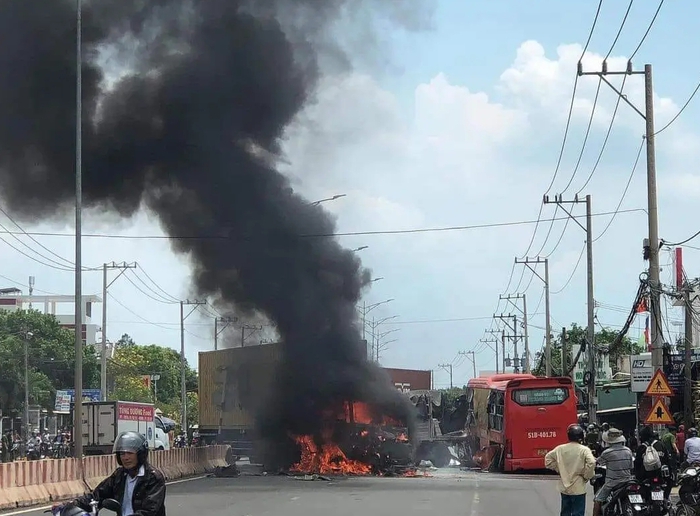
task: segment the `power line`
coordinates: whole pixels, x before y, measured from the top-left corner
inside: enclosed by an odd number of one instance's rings
[[[622,21],[615,38],[608,52],[604,58],[604,62],[609,58],[613,51],[617,43],[625,25],[634,1],[635,0],[630,0],[625,14]]]
[[[584,243],[581,251],[577,261],[573,270],[569,277],[563,286],[558,290],[551,292],[552,296],[560,293],[566,289],[573,278],[581,262],[583,256],[586,249],[586,244]]]
[[[634,58],[649,34],[664,3],[664,0],[661,0],[657,9],[649,25],[648,26],[646,31],[642,38],[633,52],[630,56],[629,60],[632,60]]]
[[[298,234],[297,238],[329,238],[353,236],[367,236],[413,234],[459,231],[530,225],[540,222],[549,222],[553,220],[566,220],[568,217],[556,217],[538,220],[522,220],[464,225],[444,226],[398,230],[353,231],[330,233],[320,233]],[[89,233],[81,235],[85,238],[96,238],[130,240],[237,240],[239,237],[235,236],[207,235],[125,235],[105,233]],[[74,235],[65,233],[39,232],[30,232],[30,234],[41,236],[68,237],[74,238]],[[618,213],[646,212],[645,207],[618,211]],[[612,211],[593,213],[592,216],[600,216],[613,215]],[[241,240],[253,239],[255,235],[239,236]],[[98,268],[88,268],[87,270],[98,270]],[[581,215],[573,218],[585,217]],[[0,235],[4,233],[0,230]]]
[[[654,137],[655,136],[666,130],[670,126],[677,120],[687,107],[693,99],[696,94],[700,88],[700,83],[698,83],[693,92],[679,111],[670,121],[659,130],[654,133]]]
[[[577,88],[580,75],[576,74],[572,91],[563,138],[553,176],[545,192],[545,195],[549,193],[557,177],[561,165],[571,123]],[[594,19],[592,24],[585,44],[579,59],[581,61],[588,49],[596,26],[599,18],[603,0],[599,0]],[[532,237],[525,252],[522,256],[527,256],[531,249],[535,239],[543,211],[544,206],[543,202],[540,207]]]
[[[697,237],[700,236],[700,231],[698,231],[691,236],[687,238],[686,239],[676,243],[671,243],[667,242],[662,239],[661,241],[661,245],[663,246],[667,246],[672,247],[681,246],[690,241],[691,241]],[[692,246],[687,246],[690,247]]]
[[[594,243],[600,239],[608,230],[610,228],[616,217],[616,213],[618,213],[619,209],[625,198],[638,165],[641,155],[642,151],[644,148],[645,139],[643,136],[642,142],[638,150],[635,161],[629,176],[627,183],[620,199],[616,208],[615,212],[601,233],[595,238],[593,240]]]

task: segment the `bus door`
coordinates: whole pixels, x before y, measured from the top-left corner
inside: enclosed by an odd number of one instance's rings
[[[543,460],[544,455],[558,445],[567,442],[566,432],[569,425],[576,422],[576,414],[575,401],[570,392],[570,385],[561,385],[528,387],[524,381],[522,386],[515,387],[509,392],[508,407],[506,418],[506,431],[509,446],[505,453],[511,452],[512,459],[535,459],[539,462]],[[527,467],[524,463],[521,467]]]

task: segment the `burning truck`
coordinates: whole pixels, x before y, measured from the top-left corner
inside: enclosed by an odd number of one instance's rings
[[[271,445],[260,435],[257,418],[271,398],[276,368],[281,352],[280,344],[264,344],[254,346],[224,349],[199,353],[199,437],[206,443],[225,443],[231,445],[235,456],[249,456],[252,463],[262,464],[268,470],[284,470],[294,473],[345,474],[405,474],[411,470],[414,462],[414,442],[410,440],[412,423],[387,416],[369,403],[349,400],[327,409],[324,420],[328,423],[313,434],[293,435],[288,433],[283,452],[277,449],[272,460],[267,453]]]

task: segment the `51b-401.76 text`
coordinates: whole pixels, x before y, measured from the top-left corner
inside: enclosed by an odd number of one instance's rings
[[[530,439],[545,438],[556,438],[557,436],[557,432],[555,431],[536,431],[532,432],[528,432],[526,436]]]

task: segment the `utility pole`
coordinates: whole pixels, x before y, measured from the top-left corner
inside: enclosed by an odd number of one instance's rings
[[[452,390],[453,386],[453,366],[450,362],[450,364],[438,364],[438,367],[448,372],[449,372],[450,380],[450,387]]]
[[[500,367],[499,364],[499,358],[498,345],[499,341],[496,337],[491,339],[480,339],[480,342],[485,343],[495,351],[495,370],[498,375]],[[501,333],[496,330],[488,330],[488,333],[494,334],[495,333]],[[493,343],[493,346],[489,345]]]
[[[29,339],[34,335],[28,331],[23,334],[24,346],[24,430],[25,444],[30,437],[29,420]]]
[[[517,317],[513,314],[494,314],[493,318],[501,319],[514,334],[511,336],[506,336],[504,328],[502,335],[504,346],[503,352],[504,360],[504,365],[503,372],[505,372],[505,359],[506,355],[505,350],[505,338],[512,338],[514,345],[514,358],[513,363],[514,373],[519,373],[520,365],[520,358],[518,355],[517,341],[518,337],[517,326]],[[512,326],[508,323],[512,320]]]
[[[692,352],[693,330],[693,313],[692,308],[693,298],[691,297],[693,289],[690,283],[686,281],[683,288],[685,320],[684,329],[685,338],[684,357],[684,418],[688,429],[694,425],[692,394]]]
[[[588,370],[590,381],[587,386],[589,402],[588,404],[589,422],[594,424],[597,420],[596,375],[595,324],[594,314],[595,304],[593,286],[593,254],[592,215],[591,196],[587,194],[583,200],[576,195],[572,200],[564,200],[561,195],[556,195],[552,201],[546,194],[543,199],[544,204],[557,204],[586,234],[587,266],[587,338],[586,336]],[[564,205],[569,204],[574,204],[585,203],[586,207],[586,226],[582,225],[577,219]]]
[[[244,346],[246,338],[245,332],[246,330],[250,330],[252,332],[256,331],[260,331],[263,329],[263,325],[255,326],[244,324],[242,325],[241,326],[241,347],[245,347]],[[248,335],[249,338],[252,333]]]
[[[593,75],[598,77],[604,82],[624,101],[638,114],[645,120],[645,132],[647,167],[648,238],[645,242],[645,256],[649,259],[648,283],[650,290],[650,327],[652,350],[652,365],[655,372],[663,367],[663,342],[662,338],[660,292],[661,292],[659,254],[658,217],[656,175],[654,113],[652,70],[652,64],[644,64],[644,70],[634,70],[632,62],[628,61],[625,71],[608,71],[607,62],[603,61],[601,71],[597,72],[584,72],[582,62],[578,62],[578,76],[585,76]],[[606,79],[607,75],[643,75],[645,90],[645,108],[643,113],[621,92]]]
[[[181,428],[183,432],[187,432],[187,400],[186,377],[185,336],[184,322],[197,308],[199,306],[207,304],[206,300],[192,300],[194,301],[189,300],[180,301],[180,322],[181,344],[181,393],[182,413]],[[184,313],[184,306],[193,306],[193,307],[186,316]]]
[[[526,297],[526,293],[518,294],[499,295],[499,299],[508,301],[518,310],[522,313],[523,317],[524,338],[525,352],[525,359],[523,363],[524,367],[524,372],[528,374],[532,371],[530,370],[529,351],[528,321]],[[512,301],[513,299],[517,300],[522,298],[523,304],[522,310],[517,304]],[[517,354],[517,347],[516,349],[516,356]]]
[[[102,304],[101,354],[100,358],[101,366],[101,397],[102,401],[107,401],[107,306],[108,288],[122,275],[129,269],[135,269],[137,265],[135,262],[130,264],[123,262],[119,264],[112,262],[103,264],[103,281]],[[108,270],[116,270],[114,269],[122,270],[112,281],[108,283]]]
[[[531,258],[527,257],[523,260],[519,260],[516,256],[515,261],[516,264],[523,264],[531,270],[533,274],[543,281],[545,290],[545,367],[545,373],[548,378],[552,375],[551,358],[551,328],[550,305],[550,292],[548,258]],[[536,270],[536,264],[544,263],[544,277],[539,274]],[[529,365],[529,353],[526,358]]]
[[[568,359],[567,344],[568,346],[567,330],[564,326],[561,333],[561,358],[562,376],[568,376],[566,372],[567,372],[568,368]]]
[[[471,355],[470,361],[472,362],[473,370],[473,378],[477,378],[477,373],[475,359],[475,351],[461,351],[457,354],[469,357]]]
[[[233,317],[216,317],[214,321],[215,322],[214,331],[214,350],[218,350],[218,337],[229,325],[237,322],[239,318]],[[223,327],[219,329],[219,323],[223,323]]]

